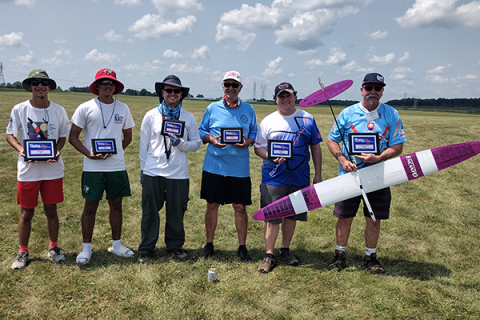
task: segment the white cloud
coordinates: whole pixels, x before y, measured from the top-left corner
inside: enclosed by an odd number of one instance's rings
[[[43,58],[40,61],[41,65],[57,66],[61,66],[64,65],[64,61],[57,58],[57,57],[53,57],[49,59]]]
[[[17,5],[21,5],[26,6],[31,8],[32,7],[33,7],[36,1],[37,0],[14,0],[14,3]]]
[[[160,71],[162,71],[161,62],[155,59],[152,63],[148,63],[148,62],[143,65],[135,64],[130,64],[125,66],[124,69],[131,72],[135,72],[142,76],[151,75],[155,75]]]
[[[361,73],[370,73],[374,71],[374,68],[366,68],[360,67],[360,65],[354,60],[346,64],[339,69],[337,71],[338,74],[351,74],[352,72]]]
[[[427,75],[435,75],[444,74],[452,71],[453,67],[450,63],[449,65],[443,66],[438,66],[432,69],[430,69],[426,71]]]
[[[58,44],[63,44],[67,43],[67,41],[61,37],[57,37],[53,42],[53,43]]]
[[[23,42],[23,33],[21,32],[11,32],[13,33],[2,35],[4,36],[0,36],[0,47],[15,47],[26,46]]]
[[[445,78],[439,75],[428,75],[425,77],[426,81],[427,81],[432,84],[444,84],[449,82],[449,79],[447,78]]]
[[[395,59],[395,54],[393,53],[389,53],[384,56],[378,56],[374,55],[370,58],[368,60],[370,63],[382,65],[387,65],[392,63]]]
[[[296,77],[295,76],[295,74],[293,73],[289,73],[287,76],[287,77],[292,78]]]
[[[305,64],[305,67],[309,69],[313,69],[319,67],[319,66],[323,66],[325,64],[319,59],[313,59],[309,61],[308,60]]]
[[[240,30],[228,25],[222,25],[220,28],[217,24],[217,33],[215,38],[217,42],[229,39],[234,40],[238,43],[237,50],[245,52],[250,46],[256,37],[256,33],[245,33]]]
[[[315,49],[308,49],[310,50],[297,51],[297,55],[311,55],[316,53],[318,51]]]
[[[100,52],[96,49],[94,49],[85,55],[84,60],[98,62],[106,62],[111,63],[120,61],[120,60],[115,54],[103,53]]]
[[[175,72],[194,73],[201,73],[206,69],[202,66],[198,65],[195,67],[190,67],[185,64],[172,64],[169,68],[170,71]]]
[[[389,79],[398,80],[404,80],[411,76],[413,73],[411,69],[406,67],[396,67],[393,72],[389,77]]]
[[[183,55],[176,51],[169,49],[168,49],[164,51],[163,56],[164,58],[175,59],[183,59]]]
[[[416,0],[412,7],[406,11],[406,12],[403,16],[395,18],[395,21],[401,26],[405,28],[413,28],[431,26],[451,27],[462,26],[480,28],[480,19],[477,18],[480,14],[480,0],[472,1],[468,3],[457,6],[458,0]]]
[[[112,29],[106,33],[101,37],[97,37],[97,40],[106,40],[110,42],[118,42],[122,40],[123,36],[115,33],[116,32]]]
[[[147,14],[140,19],[135,22],[128,30],[136,33],[135,37],[142,39],[154,38],[164,36],[179,36],[186,33],[191,33],[194,25],[196,24],[197,20],[195,16],[191,15],[177,19],[176,22],[168,21],[163,21],[161,15],[155,15]]]
[[[343,63],[346,59],[346,53],[343,52],[341,48],[339,48],[333,47],[335,48],[331,48],[331,55],[330,55],[325,63],[325,64],[330,66],[333,65],[338,65]]]
[[[12,59],[12,62],[17,62],[21,64],[23,66],[29,65],[29,64],[32,60],[34,56],[34,52],[33,51],[29,51],[29,53],[23,56],[16,56],[16,58]]]
[[[115,0],[114,3],[120,5],[126,5],[130,6],[139,5],[141,4],[141,0]]]
[[[281,57],[277,57],[276,59],[271,61],[267,62],[268,67],[267,68],[263,73],[263,76],[267,78],[269,78],[276,75],[281,74],[283,70],[280,68],[279,67],[280,62],[284,59]]]
[[[175,14],[180,15],[184,15],[197,12],[197,11],[204,10],[203,6],[195,0],[178,0],[174,1],[170,0],[152,0],[152,2],[157,9],[159,13],[167,15]]]
[[[366,31],[365,35],[373,40],[378,40],[385,39],[388,35],[388,31],[383,31],[379,30],[377,31],[369,33],[367,32]]]
[[[195,49],[192,55],[192,58],[199,60],[209,60],[210,58],[209,54],[210,52],[208,46],[204,45],[199,48]]]
[[[403,56],[397,60],[397,63],[404,63],[409,61],[410,57],[410,52],[406,51],[408,52],[405,52]]]
[[[478,76],[477,76],[473,74],[469,74],[465,75],[460,75],[456,77],[457,80],[462,81],[474,81],[478,79]]]

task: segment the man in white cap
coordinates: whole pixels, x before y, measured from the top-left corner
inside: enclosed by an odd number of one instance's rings
[[[97,208],[105,190],[109,206],[109,219],[112,231],[112,247],[108,247],[108,251],[122,257],[133,257],[134,252],[121,244],[122,214],[122,198],[131,195],[130,186],[126,169],[124,155],[124,150],[132,140],[132,128],[134,124],[133,118],[127,105],[113,98],[113,96],[123,91],[124,85],[118,80],[114,71],[104,67],[96,73],[95,80],[89,87],[90,92],[99,96],[82,104],[76,109],[72,118],[72,127],[70,132],[69,141],[75,148],[85,156],[82,177],[82,195],[85,199],[85,204],[82,215],[83,249],[75,260],[79,264],[85,264],[90,261],[92,254],[91,244]],[[80,141],[79,136],[83,130],[85,145]]]
[[[183,99],[188,96],[189,88],[183,86],[179,78],[174,75],[168,75],[163,81],[155,83],[155,88],[161,103],[146,113],[141,126],[140,147],[139,153],[142,189],[142,219],[141,226],[142,238],[138,250],[140,254],[136,261],[140,263],[147,263],[155,252],[155,246],[158,240],[160,225],[159,211],[165,206],[165,234],[164,238],[167,250],[172,252],[179,259],[184,259],[188,256],[182,248],[185,241],[184,216],[189,199],[189,177],[187,153],[197,151],[201,145],[195,116],[183,108],[182,103]]]
[[[237,255],[242,262],[249,262],[250,258],[246,245],[248,222],[246,206],[252,204],[251,197],[251,183],[249,165],[249,146],[253,145],[257,132],[257,124],[255,112],[251,105],[240,100],[238,96],[243,86],[240,74],[236,71],[230,71],[225,73],[222,84],[224,95],[222,100],[212,103],[207,107],[199,127],[200,136],[203,142],[209,144],[207,148],[203,166],[201,192],[201,198],[207,200],[207,207],[205,215],[205,222],[207,243],[202,253],[203,257],[208,258],[214,254],[214,247],[213,242],[217,224],[219,206],[232,203],[235,214],[235,222],[239,244]]]
[[[23,269],[30,262],[28,245],[31,229],[31,224],[38,201],[38,194],[41,194],[50,242],[47,256],[55,263],[65,260],[65,256],[58,247],[59,220],[57,213],[57,204],[64,200],[63,188],[64,166],[60,153],[66,141],[70,128],[68,117],[63,107],[48,100],[48,92],[56,88],[56,82],[50,78],[45,70],[32,70],[22,84],[24,89],[32,92],[32,99],[25,101],[14,106],[7,129],[7,142],[19,152],[17,163],[17,202],[21,207],[21,213],[18,226],[19,240],[19,252],[11,268],[16,269]],[[51,153],[56,157],[45,161],[27,160],[28,151],[24,149],[26,139],[40,142],[54,139],[56,146],[56,155],[53,147]]]

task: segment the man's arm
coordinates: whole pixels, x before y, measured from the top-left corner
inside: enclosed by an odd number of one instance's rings
[[[318,144],[310,146],[315,173],[314,179],[313,180],[313,184],[318,183],[322,181],[322,153],[320,143],[318,143]]]
[[[80,134],[83,130],[83,129],[79,127],[74,124],[72,124],[69,136],[69,142],[74,148],[87,157],[91,159],[105,159],[109,156],[112,154],[108,154],[104,155],[100,154],[95,155],[86,148],[79,138]]]
[[[329,150],[332,154],[339,162],[342,166],[345,171],[348,172],[356,171],[358,169],[357,168],[356,164],[348,160],[343,153],[340,147],[339,143],[338,143],[334,141],[329,137],[327,141],[327,146]]]
[[[132,128],[128,128],[130,129],[124,129],[122,130],[123,136],[122,144],[122,148],[125,150],[131,142],[132,140],[132,132],[133,132]]]

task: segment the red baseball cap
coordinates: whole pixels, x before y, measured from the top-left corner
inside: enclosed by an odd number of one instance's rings
[[[105,79],[109,79],[114,81],[117,83],[116,88],[114,94],[118,94],[124,90],[124,86],[121,82],[117,80],[116,74],[114,70],[107,68],[103,68],[96,73],[95,80],[89,87],[90,92],[96,95],[98,95],[99,94],[96,83],[98,80]]]

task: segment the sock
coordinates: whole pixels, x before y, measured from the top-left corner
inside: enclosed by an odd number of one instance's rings
[[[54,247],[58,247],[58,241],[54,241],[50,240],[49,249],[53,248]]]
[[[367,248],[366,246],[366,255],[369,256],[374,253],[376,253],[376,248]]]
[[[242,248],[246,248],[246,245],[239,245],[239,249]]]
[[[267,254],[264,256],[269,257],[272,259],[274,259],[274,255],[269,253],[265,253]]]
[[[336,245],[336,250],[345,252],[346,250],[346,246],[342,246]]]
[[[281,252],[285,251],[289,251],[289,247],[281,247],[280,250]]]
[[[24,252],[28,254],[29,253],[28,246],[28,245],[25,246],[19,245],[19,253],[20,253]]]
[[[121,241],[120,239],[118,240],[112,240],[112,244],[113,250],[118,250],[121,246]]]
[[[82,251],[90,252],[92,251],[91,247],[91,243],[83,243],[83,249]]]

